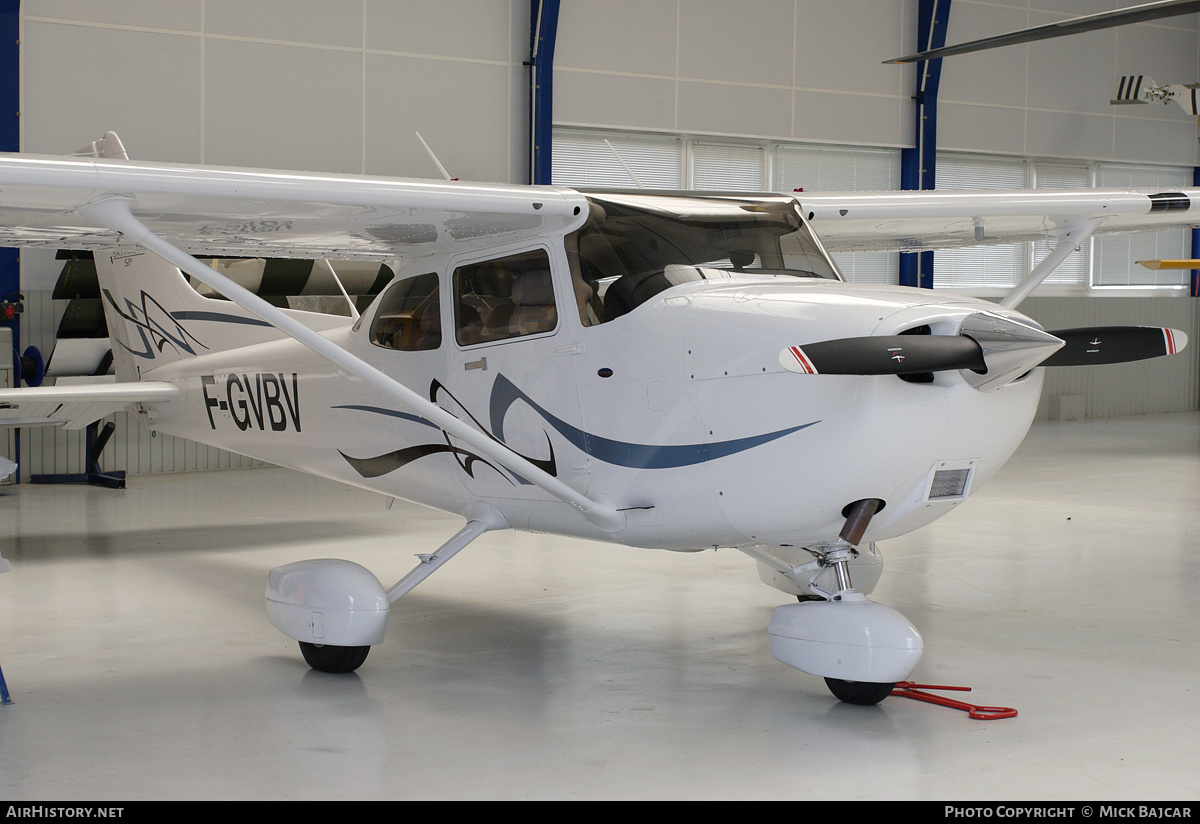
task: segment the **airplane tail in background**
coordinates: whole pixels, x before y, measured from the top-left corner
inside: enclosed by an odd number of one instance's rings
[[[1174,100],[1187,114],[1200,117],[1200,83],[1159,85],[1149,75],[1128,75],[1118,78],[1114,99],[1109,100],[1112,105],[1120,105],[1158,103],[1167,104]]]
[[[178,268],[152,253],[140,251],[98,252],[94,257],[112,349],[116,374],[119,381],[135,381],[151,370],[174,361],[277,339],[282,333],[230,301],[203,297],[190,286]]]

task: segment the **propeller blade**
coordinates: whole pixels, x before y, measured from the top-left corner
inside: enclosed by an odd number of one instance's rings
[[[938,335],[895,335],[838,339],[791,347],[780,351],[779,362],[786,370],[802,374],[870,375],[902,375],[964,369],[983,371],[987,369],[981,346],[969,337]]]
[[[1051,334],[1065,341],[1065,346],[1043,362],[1042,366],[1068,366],[1121,363],[1174,354],[1186,347],[1187,337],[1182,331],[1167,328],[1151,327],[1119,326],[1115,327],[1096,327],[1050,331]]]
[[[1200,11],[1200,3],[1195,0],[1159,0],[1135,6],[1078,17],[956,45],[926,51],[884,61],[885,64],[908,63],[1035,41],[1188,14]]]

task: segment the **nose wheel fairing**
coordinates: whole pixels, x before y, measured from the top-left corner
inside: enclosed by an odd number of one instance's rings
[[[871,601],[860,592],[842,592],[837,600],[815,601],[783,605],[774,611],[768,630],[772,656],[783,663],[810,674],[847,681],[891,684],[906,679],[917,665],[923,652],[923,641],[918,631],[902,614],[887,606]]]

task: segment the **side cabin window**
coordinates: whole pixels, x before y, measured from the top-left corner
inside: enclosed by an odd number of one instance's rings
[[[437,273],[429,273],[401,280],[390,287],[381,300],[370,330],[370,342],[381,347],[405,351],[420,351],[437,349],[441,344],[442,337],[438,281]]]
[[[538,249],[522,253],[462,266],[455,270],[453,280],[455,307],[456,339],[461,346],[509,339],[552,331],[557,327],[558,317],[554,297],[549,258],[546,250]]]

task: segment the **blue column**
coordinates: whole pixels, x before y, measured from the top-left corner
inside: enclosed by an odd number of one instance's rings
[[[20,109],[19,88],[19,0],[0,0],[0,152],[17,152],[20,148],[19,113]],[[17,249],[0,248],[0,300],[20,291],[20,276]],[[13,330],[13,345],[19,352],[19,315],[10,320],[2,322]]]
[[[1200,229],[1194,227],[1191,231],[1191,244],[1190,257],[1195,260],[1200,252]],[[1190,290],[1190,296],[1195,297],[1200,296],[1200,270],[1191,269]],[[1195,167],[1193,171],[1193,186],[1200,186],[1200,167]]]
[[[550,184],[552,175],[553,79],[553,62],[560,2],[556,0],[531,0],[531,32],[530,59],[527,64],[531,66],[531,167],[530,176],[532,184]]]
[[[906,190],[931,190],[935,188],[936,152],[937,96],[943,59],[918,62],[916,67],[915,120],[915,147],[902,151],[902,188]],[[918,10],[918,51],[944,47],[951,0],[920,0]],[[930,251],[918,253],[902,253],[900,257],[900,273],[899,281],[901,285],[933,288],[934,253]]]

